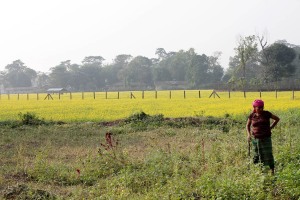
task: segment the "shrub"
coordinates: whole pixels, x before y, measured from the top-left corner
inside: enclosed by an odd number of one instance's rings
[[[34,113],[32,113],[28,112],[24,114],[20,112],[18,115],[21,121],[21,124],[24,125],[38,125],[45,124],[45,121],[43,119],[39,119],[39,117]]]

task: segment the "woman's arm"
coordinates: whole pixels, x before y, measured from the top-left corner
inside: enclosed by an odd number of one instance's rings
[[[281,119],[277,116],[272,114],[271,118],[273,119],[273,122],[270,127],[272,129],[275,127],[280,120]]]
[[[251,120],[248,118],[246,126],[247,134],[247,138],[250,143],[251,139]]]

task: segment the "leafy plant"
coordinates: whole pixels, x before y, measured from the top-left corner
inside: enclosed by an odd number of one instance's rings
[[[25,113],[24,114],[20,112],[18,115],[22,125],[41,125],[47,123],[42,119],[41,119],[34,113],[29,112]]]

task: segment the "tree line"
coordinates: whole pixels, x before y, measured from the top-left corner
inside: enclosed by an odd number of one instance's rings
[[[229,66],[226,70],[218,63],[222,52],[217,52],[210,56],[196,53],[194,49],[167,52],[164,48],[157,48],[155,54],[157,58],[148,58],[144,56],[138,56],[134,57],[128,54],[117,55],[111,63],[104,64],[104,58],[100,56],[88,56],[84,58],[80,64],[74,64],[69,60],[63,61],[58,65],[49,69],[50,73],[38,72],[28,67],[20,60],[16,60],[6,66],[4,70],[0,72],[0,82],[5,88],[26,87],[35,87],[39,88],[60,87],[66,88],[72,91],[91,91],[112,90],[117,88],[119,90],[130,90],[134,89],[145,90],[157,89],[158,83],[166,83],[162,89],[176,89],[180,85],[184,85],[184,89],[202,89],[206,88],[215,89],[217,83],[221,89],[227,88],[232,89],[247,90],[267,85],[289,80],[300,80],[300,46],[291,44],[284,40],[277,41],[271,44],[262,36],[251,35],[245,37],[241,36],[238,41],[234,55],[230,57]]]

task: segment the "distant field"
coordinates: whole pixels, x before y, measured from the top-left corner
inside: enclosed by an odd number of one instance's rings
[[[162,114],[166,117],[213,116],[221,117],[229,114],[233,116],[242,115],[247,115],[251,110],[251,102],[255,99],[262,98],[265,102],[265,109],[273,111],[273,112],[286,110],[290,108],[296,108],[300,106],[300,91],[292,92],[293,91],[281,92],[246,92],[246,99],[243,92],[233,92],[229,93],[226,91],[217,93],[218,95],[213,95],[209,98],[212,92],[211,90],[195,90],[177,91],[144,91],[146,92],[139,91],[129,92],[94,92],[79,93],[52,94],[53,100],[46,98],[47,94],[12,94],[8,95],[2,94],[0,101],[0,121],[16,119],[19,113],[33,112],[38,116],[47,120],[60,120],[69,122],[74,121],[110,121],[125,118],[134,113],[142,111],[151,115],[158,114]]]

